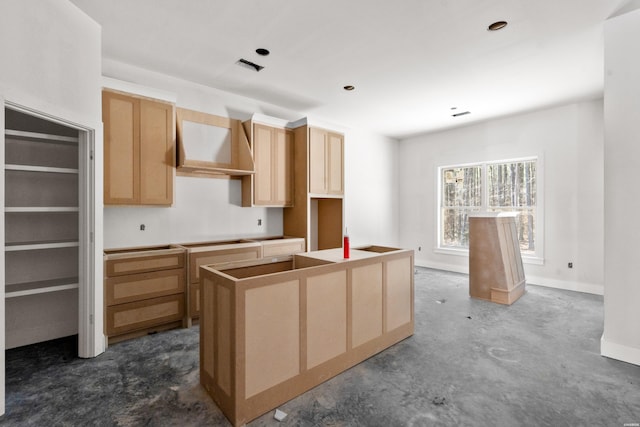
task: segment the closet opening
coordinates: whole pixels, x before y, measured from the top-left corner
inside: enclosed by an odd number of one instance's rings
[[[39,351],[60,349],[60,339],[67,343],[65,348],[68,353],[69,343],[74,347],[73,357],[82,356],[84,347],[88,341],[89,325],[87,321],[89,309],[90,280],[93,224],[91,212],[92,176],[91,152],[93,142],[88,131],[43,115],[18,107],[6,105],[4,121],[4,261],[5,349],[10,350],[47,342],[53,345],[39,345]],[[5,360],[11,364],[12,357]]]

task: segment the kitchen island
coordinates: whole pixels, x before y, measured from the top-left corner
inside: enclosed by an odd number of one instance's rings
[[[202,266],[200,273],[201,294],[200,345],[200,381],[233,425],[242,425],[400,341],[412,335],[414,330],[413,251],[377,246],[351,249],[350,259],[344,259],[342,249],[331,249],[264,260]]]

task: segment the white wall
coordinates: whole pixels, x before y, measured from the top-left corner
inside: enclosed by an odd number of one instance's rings
[[[385,245],[394,247],[399,245],[398,188],[398,158],[399,142],[364,131],[352,130],[346,130],[345,140],[345,225],[348,229],[351,247],[369,244]]]
[[[0,69],[0,97],[11,103],[66,121],[95,132],[96,150],[102,153],[102,126],[100,118],[101,48],[101,34],[99,26],[68,1],[33,0],[26,2],[19,0],[3,0],[0,6],[0,55],[2,62]],[[93,325],[85,325],[92,336],[87,346],[79,349],[81,356],[90,357],[104,351],[102,281],[102,242],[99,232],[95,239],[94,274],[87,284],[91,304],[89,312],[95,320]],[[96,212],[94,220],[96,229],[102,229],[102,164],[98,163],[95,168],[96,178],[95,206]],[[4,413],[4,298],[0,298],[0,352],[2,359],[0,386],[0,412]],[[2,273],[0,291],[4,296],[4,275]],[[0,198],[4,201],[4,184],[0,188]]]
[[[227,239],[228,238],[282,235],[282,208],[241,208],[241,188],[239,180],[183,177],[176,177],[175,202],[172,207],[159,208],[149,207],[106,207],[104,214],[105,223],[104,238],[106,248],[124,247]],[[397,242],[395,178],[397,145],[396,141],[338,124],[336,130],[345,132],[345,216],[355,241],[388,244]],[[131,83],[132,90],[137,89],[141,92],[163,91],[175,97],[177,106],[242,120],[249,119],[254,112],[292,121],[304,117],[305,113],[286,110],[251,99],[235,95],[118,62],[105,60],[103,70],[105,77]],[[140,224],[145,224],[145,231],[140,231]],[[262,226],[258,226],[258,219],[262,219]]]
[[[638,284],[640,273],[636,244],[640,239],[640,222],[637,217],[640,210],[640,192],[638,188],[638,160],[640,156],[640,57],[636,54],[637,42],[640,38],[640,9],[609,20],[605,24],[605,95],[604,112],[605,134],[605,270],[604,332],[601,342],[601,351],[603,355],[640,365],[640,288]]]
[[[184,177],[176,177],[175,202],[172,207],[106,207],[104,213],[105,225],[104,232],[105,248],[127,247],[176,243],[182,243],[232,238],[282,235],[282,209],[272,208],[241,208],[240,180]],[[140,224],[145,224],[145,231],[140,230]],[[262,219],[262,226],[257,225],[258,219]]]
[[[603,113],[602,100],[592,100],[494,120],[442,132],[413,137],[400,142],[400,245],[416,250],[416,264],[425,266],[468,273],[468,256],[435,253],[437,242],[437,167],[447,165],[536,156],[542,161],[544,175],[539,178],[544,197],[544,265],[525,264],[527,282],[561,288],[603,294]],[[567,267],[568,262],[573,262],[573,270]]]

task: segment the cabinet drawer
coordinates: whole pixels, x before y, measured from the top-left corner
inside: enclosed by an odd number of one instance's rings
[[[160,325],[183,320],[185,304],[184,294],[178,294],[174,295],[166,296],[112,306],[107,308],[107,335],[112,336]]]
[[[185,261],[184,249],[170,249],[168,250],[160,250],[146,251],[143,253],[133,253],[107,254],[105,258],[106,262],[105,275],[109,277],[162,270],[166,270],[180,268],[184,267]]]
[[[286,255],[291,255],[305,251],[305,242],[304,238],[283,238],[285,239],[266,240],[262,241],[263,251],[262,257],[264,258],[281,256]]]
[[[216,264],[237,261],[251,260],[261,258],[262,247],[258,244],[246,244],[249,246],[224,249],[214,249],[209,251],[193,252],[189,253],[189,283],[198,283],[199,279],[199,270],[200,266],[205,265]]]
[[[186,281],[185,276],[185,270],[183,268],[172,270],[163,270],[154,272],[115,277],[106,279],[106,300],[107,306],[174,294],[184,293]]]

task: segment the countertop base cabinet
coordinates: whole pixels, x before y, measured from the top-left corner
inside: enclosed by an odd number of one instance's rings
[[[261,258],[270,258],[291,255],[305,251],[305,239],[284,236],[252,239],[227,243],[212,243],[208,247],[201,244],[186,245],[189,270],[188,276],[189,280],[188,295],[188,317],[190,323],[198,319],[200,314],[200,291],[199,270],[202,265],[226,263],[231,262],[254,260]]]
[[[166,246],[125,250],[106,251],[105,260],[105,288],[106,320],[105,325],[110,344],[120,341],[176,327],[186,326],[186,282],[185,253],[183,249]]]
[[[414,331],[413,251],[378,247],[353,249],[351,260],[342,260],[342,249],[314,252],[269,260],[201,267],[200,370],[201,383],[234,426],[243,425],[392,345],[412,335]]]
[[[194,320],[198,319],[200,312],[199,296],[200,292],[199,276],[200,266],[205,265],[257,259],[261,257],[262,250],[259,242],[254,242],[238,240],[239,241],[190,243],[178,245],[185,250],[187,255],[188,273],[187,279],[189,284],[187,297],[188,305],[187,320],[189,327]]]
[[[256,239],[254,241],[259,241],[262,246],[262,258],[267,258],[291,255],[302,252],[305,252],[305,247],[306,247],[304,238],[298,238],[285,236],[283,237]]]

